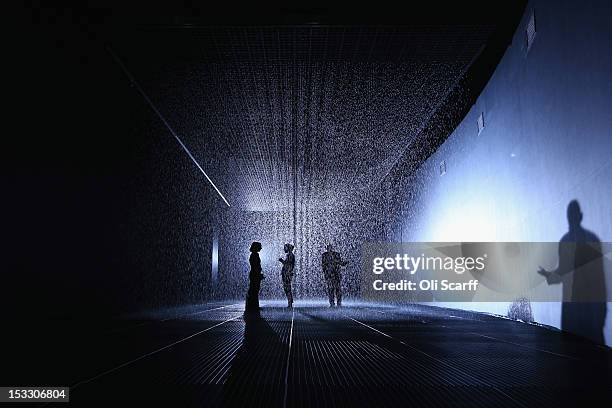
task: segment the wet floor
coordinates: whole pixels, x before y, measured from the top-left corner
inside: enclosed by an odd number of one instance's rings
[[[530,406],[604,406],[612,392],[612,354],[609,349],[557,331],[485,315],[426,306],[386,306],[352,302],[341,308],[329,309],[323,302],[299,303],[290,311],[281,302],[264,302],[260,315],[244,316],[242,303],[221,302],[159,311],[114,321],[80,326],[79,330],[66,329],[63,335],[46,336],[47,328],[25,332],[2,354],[8,363],[2,371],[2,383],[71,386],[71,404],[85,406],[130,403],[159,403],[180,406],[376,406]]]

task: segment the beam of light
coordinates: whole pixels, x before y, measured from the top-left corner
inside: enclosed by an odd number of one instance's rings
[[[137,82],[133,76],[117,55],[113,51],[109,46],[107,49],[115,61],[124,72],[130,81],[143,97],[152,109],[158,116],[168,130],[174,137],[189,157],[206,178],[221,198],[227,205],[229,208],[230,204],[201,166],[183,142],[160,112]]]

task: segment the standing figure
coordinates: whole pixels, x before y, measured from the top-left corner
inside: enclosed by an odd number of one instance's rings
[[[261,261],[258,253],[262,248],[261,242],[252,242],[250,249],[251,254],[249,258],[250,267],[249,280],[249,288],[247,293],[245,311],[248,312],[259,312],[259,294],[261,283],[265,276],[262,274]]]
[[[333,307],[335,302],[339,306],[341,306],[342,293],[341,290],[341,272],[340,267],[348,265],[348,262],[342,260],[340,255],[338,252],[334,252],[332,245],[326,245],[327,252],[324,252],[322,256],[322,266],[327,287],[330,305],[330,307]]]
[[[288,243],[284,245],[284,252],[287,254],[285,259],[279,257],[279,261],[283,264],[281,275],[283,286],[284,291],[286,295],[288,303],[288,308],[292,308],[293,300],[291,284],[293,276],[293,272],[295,264],[295,257],[293,253],[294,246]]]

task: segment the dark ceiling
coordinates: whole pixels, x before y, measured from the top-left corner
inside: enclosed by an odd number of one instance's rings
[[[335,26],[213,27],[184,29],[162,28],[140,30],[128,40],[115,41],[111,46],[233,206],[249,210],[279,210],[291,208],[296,175],[298,200],[312,206],[327,206],[349,201],[356,190],[372,188],[387,174],[466,71],[494,30],[491,25],[410,27],[388,26]]]
[[[306,5],[281,8],[234,9],[230,6],[213,12],[201,4],[177,9],[115,9],[91,3],[81,9],[58,13],[42,7],[33,13],[35,24],[79,32],[76,53],[97,48],[112,62],[106,46],[116,54],[234,208],[250,210],[283,210],[292,208],[296,200],[312,207],[325,208],[349,202],[382,182],[413,146],[420,145],[419,161],[427,157],[457,123],[444,123],[434,142],[425,142],[423,132],[442,109],[461,111],[470,105],[511,39],[524,5],[520,2],[455,4],[432,1],[412,3],[409,10],[390,9],[333,9]]]

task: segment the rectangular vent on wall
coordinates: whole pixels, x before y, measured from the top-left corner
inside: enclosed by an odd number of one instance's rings
[[[439,169],[440,172],[440,176],[444,175],[446,172],[446,163],[444,159],[440,164]]]
[[[485,113],[481,112],[477,120],[478,132],[479,136],[480,134],[484,128],[485,125],[484,120],[484,114]]]
[[[526,51],[527,53],[530,49],[532,45],[536,35],[536,28],[535,11],[532,11],[532,12],[526,26],[525,32],[526,46]]]

